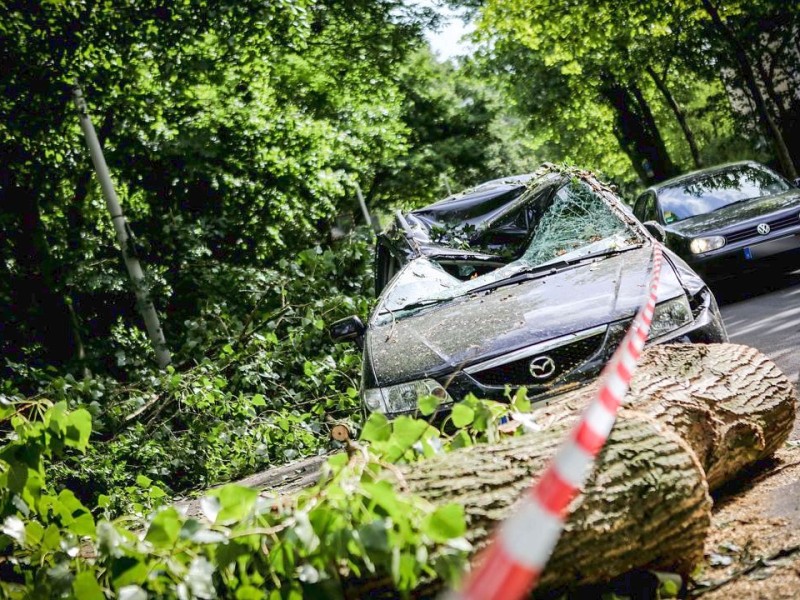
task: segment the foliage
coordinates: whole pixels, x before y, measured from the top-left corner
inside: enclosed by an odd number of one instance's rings
[[[798,31],[797,14],[786,3],[770,0],[753,3],[734,1],[651,3],[593,1],[581,3],[555,3],[548,0],[527,0],[478,2],[453,0],[450,4],[466,6],[476,15],[482,48],[477,63],[510,93],[534,138],[534,150],[548,160],[563,160],[594,165],[621,183],[634,184],[634,173],[645,183],[668,176],[677,169],[744,158],[774,159],[768,140],[775,134],[760,126],[732,40],[720,34],[705,5],[717,6],[736,43],[743,46],[767,99],[768,108],[798,162],[794,134],[799,99],[792,92],[797,81],[797,47],[790,42]]]
[[[399,591],[409,591],[434,575],[450,580],[460,572],[470,546],[463,538],[465,531],[463,508],[454,504],[432,505],[413,495],[396,493],[393,463],[414,461],[427,455],[498,438],[507,416],[531,410],[523,391],[509,405],[468,399],[456,405],[439,430],[423,420],[404,417],[389,424],[381,415],[373,415],[364,427],[362,442],[328,459],[319,483],[293,497],[260,497],[256,490],[234,484],[215,489],[199,502],[205,519],[183,516],[173,507],[162,507],[149,514],[141,528],[126,525],[126,519],[112,520],[107,497],[101,495],[92,511],[69,489],[56,490],[45,468],[62,453],[86,451],[92,426],[90,413],[82,408],[70,411],[65,403],[43,399],[18,403],[4,402],[1,415],[14,431],[0,452],[0,545],[10,560],[3,563],[0,590],[7,597],[139,598],[149,594],[167,598],[288,598],[314,596],[341,597],[346,581],[372,573],[388,576]],[[421,414],[433,415],[439,400],[431,396],[421,403]],[[152,497],[163,494],[143,475],[137,481]]]
[[[82,85],[114,179],[138,240],[135,248],[151,277],[152,297],[164,317],[167,340],[173,348],[185,339],[184,323],[195,318],[212,291],[204,287],[217,270],[224,286],[226,271],[259,267],[327,239],[335,215],[354,207],[350,180],[405,151],[408,132],[400,114],[403,97],[394,80],[397,65],[418,41],[423,14],[395,11],[394,2],[213,2],[198,0],[163,7],[163,3],[105,0],[101,2],[35,3],[3,1],[0,6],[8,17],[0,26],[4,61],[3,84],[10,91],[0,99],[0,111],[9,118],[0,123],[0,149],[5,159],[0,168],[0,235],[5,241],[0,262],[4,356],[40,366],[51,364],[107,371],[110,354],[103,344],[121,317],[126,324],[137,319],[99,190],[95,184],[70,97],[70,87],[76,78]]]
[[[148,347],[132,350],[118,346],[114,352],[120,369],[125,369],[134,382],[123,385],[106,376],[83,379],[39,373],[31,375],[44,382],[37,395],[88,407],[94,418],[98,438],[85,456],[58,463],[53,472],[58,481],[72,486],[86,502],[95,502],[101,494],[110,498],[109,509],[141,513],[154,504],[135,483],[141,475],[154,482],[170,496],[247,475],[265,467],[327,450],[330,420],[348,419],[358,410],[360,356],[355,347],[331,345],[324,330],[332,321],[354,313],[366,314],[369,305],[361,290],[369,288],[369,243],[356,238],[334,250],[311,249],[300,253],[297,260],[269,269],[233,269],[213,274],[213,282],[240,290],[238,295],[220,290],[216,301],[207,301],[198,317],[186,324],[185,363],[160,374],[139,366],[135,359]]]

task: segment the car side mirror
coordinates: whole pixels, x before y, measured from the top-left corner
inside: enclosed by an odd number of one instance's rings
[[[354,315],[337,321],[330,325],[329,329],[329,333],[334,343],[352,342],[361,347],[363,343],[363,336],[366,328],[360,318]]]
[[[659,242],[664,243],[666,239],[666,232],[663,226],[655,221],[647,221],[642,223],[649,233]]]
[[[793,182],[796,187],[800,188],[800,178],[798,178],[793,181]]]

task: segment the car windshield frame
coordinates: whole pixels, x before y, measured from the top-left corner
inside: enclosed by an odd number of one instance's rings
[[[659,205],[666,225],[688,220],[720,210],[732,205],[763,197],[776,195],[791,190],[791,185],[780,175],[766,168],[751,164],[741,164],[685,179],[660,187],[657,192]],[[750,175],[750,181],[743,185],[743,178]]]
[[[584,180],[564,179],[554,188],[554,192],[548,196],[550,202],[547,212],[556,211],[550,221],[546,222],[546,214],[532,229],[521,255],[514,260],[485,274],[464,281],[449,273],[437,262],[435,256],[420,256],[407,263],[385,288],[373,313],[373,320],[378,324],[391,319],[403,318],[426,308],[447,303],[480,290],[484,291],[503,286],[508,279],[521,279],[521,274],[530,274],[530,279],[547,275],[555,269],[589,260],[601,260],[608,256],[641,247],[647,238],[633,219],[618,206],[621,200],[607,198],[609,194],[595,188]],[[556,246],[549,239],[544,242],[540,226],[547,225],[555,231],[553,223],[558,223],[557,197],[566,190],[566,196],[560,198],[561,204],[566,206],[580,194],[590,193],[591,202],[586,205],[597,214],[585,216],[584,231],[592,224],[605,229],[586,233],[587,238],[576,240],[574,247],[558,246],[563,240],[555,240]],[[524,197],[536,201],[542,185],[533,185],[525,192]],[[596,219],[596,223],[588,221],[590,217]],[[448,248],[442,246],[442,252],[446,253]],[[569,189],[573,184],[580,187]]]

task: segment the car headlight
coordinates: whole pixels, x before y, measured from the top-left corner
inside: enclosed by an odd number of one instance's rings
[[[725,245],[726,241],[723,236],[711,236],[709,237],[700,237],[692,239],[690,243],[690,249],[693,254],[700,254],[721,248]]]
[[[688,300],[684,294],[682,296],[657,304],[653,316],[648,340],[655,339],[669,332],[679,328],[691,322],[693,317]]]
[[[362,396],[364,403],[369,411],[393,414],[415,410],[421,397],[432,395],[440,399],[442,404],[452,402],[452,399],[444,388],[437,381],[430,379],[424,379],[380,388],[367,389],[363,391]]]

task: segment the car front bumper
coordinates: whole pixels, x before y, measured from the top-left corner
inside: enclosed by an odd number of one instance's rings
[[[727,245],[718,250],[701,255],[686,257],[687,263],[704,279],[713,281],[735,276],[744,271],[758,270],[771,267],[791,269],[800,267],[800,226],[789,230],[784,230],[762,238],[752,238]]]
[[[633,319],[628,319],[608,324],[601,342],[590,356],[563,374],[545,385],[488,385],[480,380],[480,374],[462,369],[438,376],[434,379],[446,389],[453,401],[458,401],[471,394],[479,398],[501,401],[507,401],[521,386],[527,389],[529,398],[534,404],[545,403],[552,397],[585,385],[596,379],[622,340]],[[649,340],[647,344],[684,343],[727,343],[728,337],[715,299],[709,288],[705,288],[692,299],[691,305],[693,320],[685,325],[653,340]],[[404,414],[414,414],[415,410],[396,413],[387,413],[387,417],[391,418]],[[449,412],[449,406],[441,406],[440,417]]]

